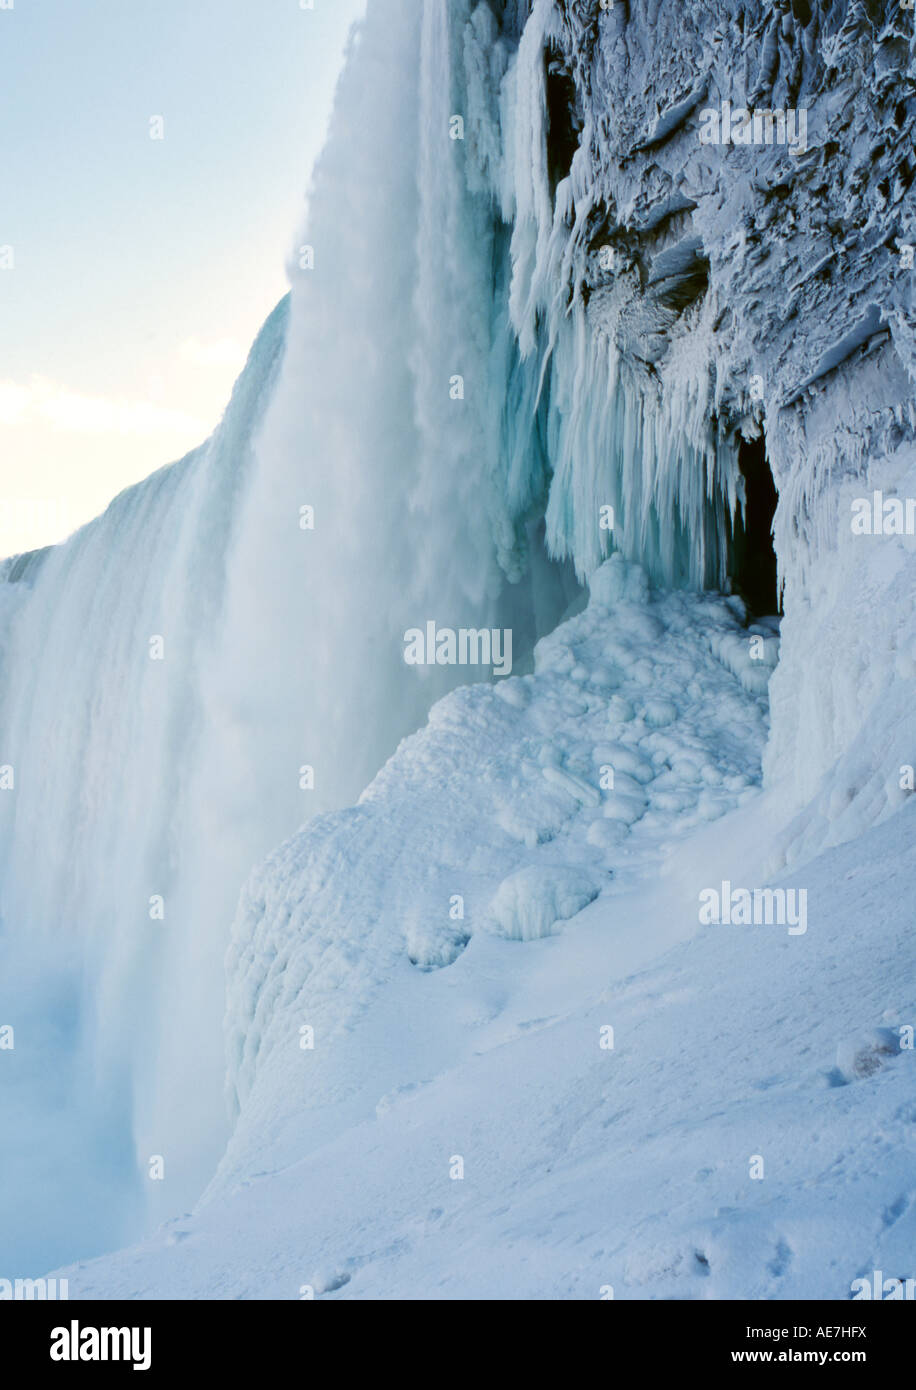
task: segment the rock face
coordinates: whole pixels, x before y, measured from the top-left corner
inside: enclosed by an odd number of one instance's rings
[[[916,739],[896,683],[910,680],[904,650],[912,646],[912,536],[852,536],[851,504],[877,487],[902,498],[914,492],[914,282],[914,16],[896,3],[755,3],[751,0],[591,4],[535,0],[523,17],[511,6],[502,22],[520,37],[507,81],[517,83],[501,185],[503,209],[514,214],[513,316],[523,351],[532,348],[535,318],[550,325],[554,402],[560,414],[548,522],[549,541],[588,573],[595,559],[593,509],[601,499],[617,504],[616,545],[651,565],[658,544],[660,578],[713,584],[735,569],[735,538],[728,518],[737,500],[758,509],[768,467],[779,494],[774,533],[785,608],[780,666],[772,683],[773,731],[765,771],[797,808],[820,798],[793,832],[794,851],[848,835],[900,803],[901,766],[912,763]],[[520,138],[518,121],[541,109],[545,128]],[[520,159],[544,134],[544,161]],[[542,106],[517,97],[541,83]],[[539,199],[527,191],[541,177]]]
[[[814,540],[816,499],[839,474],[859,472],[871,456],[912,436],[914,344],[912,268],[906,250],[916,238],[913,195],[914,63],[913,16],[895,4],[688,3],[614,4],[604,13],[570,0],[549,39],[548,106],[552,115],[561,108],[550,87],[563,82],[569,101],[566,130],[551,126],[547,139],[567,149],[578,126],[576,160],[588,167],[588,213],[580,235],[590,251],[585,296],[591,322],[612,337],[622,356],[649,379],[680,351],[710,375],[713,408],[726,429],[762,427],[782,502],[778,535],[786,568],[795,557],[792,539]],[[775,122],[771,144],[762,144],[753,120],[740,128],[740,111],[790,113],[786,144]],[[723,109],[731,112],[732,141],[703,143]],[[603,272],[601,247],[613,251],[613,266]],[[793,116],[806,132],[792,148]]]

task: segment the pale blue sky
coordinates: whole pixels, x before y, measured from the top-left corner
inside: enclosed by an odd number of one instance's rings
[[[322,144],[347,32],[366,0],[315,0],[311,11],[295,0],[14,0],[14,9],[0,9],[0,248],[13,247],[13,268],[0,270],[0,555],[53,540],[98,512],[117,491],[198,443],[215,424],[252,337],[285,288],[285,260],[302,219],[310,170]],[[150,139],[151,117],[163,117],[164,140]]]

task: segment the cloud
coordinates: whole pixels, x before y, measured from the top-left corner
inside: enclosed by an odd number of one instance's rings
[[[148,402],[89,396],[35,375],[26,383],[0,379],[0,424],[7,426],[49,425],[57,430],[83,433],[129,435],[173,434],[205,436],[209,431],[206,423],[187,413]]]

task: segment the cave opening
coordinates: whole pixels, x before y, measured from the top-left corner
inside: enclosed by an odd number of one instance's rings
[[[743,516],[739,513],[735,519],[730,570],[733,590],[744,599],[751,617],[759,618],[780,615],[781,609],[777,578],[777,559],[773,544],[772,527],[778,496],[766,453],[765,441],[763,435],[753,440],[742,440],[739,449],[739,466],[744,485],[745,501]]]
[[[545,54],[546,72],[547,140],[548,175],[554,195],[560,181],[568,175],[580,140],[582,122],[578,113],[576,86],[571,74],[567,71],[561,57]]]

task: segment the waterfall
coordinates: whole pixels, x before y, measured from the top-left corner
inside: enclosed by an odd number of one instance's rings
[[[31,1091],[33,1109],[60,1107],[59,1125],[41,1140],[46,1190],[39,1210],[27,1210],[4,1181],[0,1227],[16,1249],[81,1204],[67,1184],[97,1181],[93,1162],[80,1160],[96,1135],[108,1137],[97,1149],[118,1154],[114,1172],[107,1159],[108,1215],[128,1190],[132,1212],[139,1194],[138,1163],[163,1150],[146,1115],[167,1033],[181,1028],[189,1087],[171,1085],[174,1127],[186,1128],[185,1152],[198,1145],[217,1155],[227,1127],[221,1109],[193,1085],[218,1059],[219,964],[201,959],[196,985],[203,1027],[196,1034],[176,1012],[177,966],[199,949],[200,928],[186,887],[195,874],[187,856],[189,834],[203,811],[189,793],[206,712],[202,704],[202,669],[213,656],[211,640],[222,602],[234,516],[253,460],[251,438],[276,373],[289,309],[285,301],[263,328],[220,427],[204,447],[116,498],[102,517],[32,562],[6,566],[9,619],[3,643],[0,743],[15,786],[0,796],[0,877],[3,927],[1,1009],[18,1034],[10,1071],[14,1087]],[[5,1161],[22,1166],[48,1121],[37,1113],[11,1129]],[[85,1204],[86,1229],[73,1238],[92,1241],[113,1234],[92,1201]],[[235,893],[229,872],[210,908],[214,917],[231,912]],[[36,1047],[65,1018],[54,1057],[37,1064]],[[22,976],[36,979],[34,1007],[21,987]],[[54,979],[54,991],[36,988],[42,979]],[[65,1105],[55,1090],[64,1075]]]
[[[535,426],[513,441],[514,467],[539,481],[509,497],[501,471],[512,421],[506,393],[530,405],[534,390],[503,323],[507,241],[488,190],[470,186],[452,118],[468,105],[463,40],[472,6],[452,0],[376,0],[353,39],[325,152],[315,171],[308,224],[291,267],[292,292],[262,330],[222,423],[205,446],[116,499],[102,517],[36,560],[6,566],[0,762],[13,768],[15,787],[0,794],[4,978],[58,979],[54,1018],[66,1017],[66,1106],[55,1122],[58,1091],[39,1076],[29,1040],[51,1026],[47,991],[2,995],[2,1007],[18,1027],[17,1073],[34,1099],[13,1143],[22,1165],[44,1129],[52,1136],[42,1209],[2,1213],[8,1238],[20,1252],[41,1249],[47,1261],[88,1252],[191,1204],[214,1169],[230,1130],[223,1099],[223,953],[240,887],[253,863],[311,816],[352,801],[436,699],[455,685],[491,675],[485,668],[405,665],[404,633],[429,621],[455,628],[513,628],[517,670],[539,634],[554,625],[577,590],[566,567],[548,562],[541,545],[545,461]],[[109,1222],[100,1223],[99,1169],[71,1157],[104,1146]],[[84,1226],[70,1221],[57,1248],[48,1233],[60,1211],[81,1207],[72,1183],[83,1183]]]
[[[290,264],[291,293],[265,324],[219,428],[203,447],[123,495],[64,545],[2,567],[0,765],[12,767],[16,785],[0,794],[0,901],[5,977],[53,978],[66,1028],[66,1132],[77,1146],[105,1143],[109,1217],[121,1237],[194,1201],[214,1169],[230,1132],[223,1097],[223,954],[239,891],[251,866],[311,817],[351,803],[435,701],[456,685],[492,676],[486,667],[406,664],[404,638],[409,629],[512,629],[515,671],[562,615],[613,543],[598,516],[615,509],[613,544],[663,582],[699,586],[721,574],[728,522],[737,504],[736,464],[713,419],[712,383],[682,353],[652,391],[636,386],[609,327],[626,311],[625,295],[594,331],[580,289],[594,267],[589,129],[561,178],[550,160],[545,71],[561,12],[552,0],[492,7],[472,0],[372,0],[351,41],[326,147],[315,169],[307,223]],[[75,1208],[60,1127],[47,1117],[59,1102],[23,1041],[15,1057],[35,1101],[15,1140],[22,1164],[42,1124],[54,1135],[46,1184]],[[61,1258],[99,1242],[98,1169],[85,1180],[85,1230],[67,1230]],[[0,997],[23,1039],[50,1026],[39,988],[34,1010],[23,996]],[[44,1212],[10,1211],[7,1229],[51,1229],[55,1203]]]

